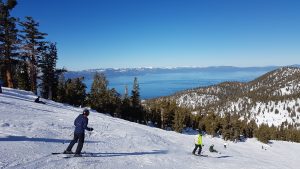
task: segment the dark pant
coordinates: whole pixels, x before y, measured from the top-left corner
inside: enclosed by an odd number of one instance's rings
[[[71,151],[75,143],[78,141],[78,145],[75,153],[78,154],[80,154],[83,147],[84,139],[85,136],[84,133],[74,133],[74,137],[72,141],[70,143],[67,149],[67,151]]]
[[[195,144],[195,147],[193,151],[193,153],[194,155],[197,149],[198,148],[199,148],[198,152],[199,156],[202,150],[202,146],[200,145]]]

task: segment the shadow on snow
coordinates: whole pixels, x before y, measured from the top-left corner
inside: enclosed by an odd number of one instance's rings
[[[24,136],[9,136],[2,138],[0,136],[0,141],[24,141],[41,142],[45,142],[60,143],[64,143],[72,141],[70,140],[59,139],[45,138],[31,138]],[[87,143],[98,143],[98,141],[84,141]]]
[[[131,156],[148,155],[162,154],[166,154],[169,152],[166,150],[153,150],[149,152],[135,152],[113,153],[107,153],[109,152],[105,153],[83,153],[83,157],[108,157],[125,156]]]

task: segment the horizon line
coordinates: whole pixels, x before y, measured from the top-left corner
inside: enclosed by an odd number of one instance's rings
[[[273,67],[285,67],[296,66],[300,66],[300,64],[293,64],[291,65],[275,65],[257,66],[231,66],[227,65],[217,66],[177,66],[171,67],[173,66],[168,66],[162,67],[164,66],[158,67],[151,66],[137,67],[123,67],[115,68],[111,67],[103,68],[94,68],[78,70],[67,70],[70,72],[89,71],[96,70],[107,70],[111,69],[115,70],[130,69],[169,69],[186,68],[204,68],[202,69],[209,68],[219,68],[224,67],[241,68],[256,68]]]

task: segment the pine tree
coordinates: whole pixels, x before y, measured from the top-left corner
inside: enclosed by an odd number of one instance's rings
[[[121,103],[121,109],[120,107],[121,111],[120,109],[121,113],[120,111],[121,118],[132,121],[131,117],[130,116],[131,104],[130,106],[131,102],[130,104],[130,98],[128,96],[128,88],[126,84],[125,89],[125,91],[122,102]]]
[[[21,35],[23,45],[22,48],[24,56],[25,57],[29,60],[29,72],[31,84],[31,91],[37,94],[37,84],[38,66],[38,62],[41,56],[42,50],[42,44],[44,44],[43,40],[47,34],[45,33],[39,32],[38,27],[39,27],[39,23],[35,21],[32,17],[26,17],[26,21],[22,22],[20,22],[20,26],[24,29],[20,31],[24,34]]]
[[[57,87],[57,86],[56,71],[57,51],[56,44],[54,43],[49,43],[51,44],[46,44],[44,45],[42,50],[42,54],[39,66],[41,69],[42,74],[41,78],[42,82],[41,81],[42,97],[44,98],[53,99],[53,92]]]
[[[186,119],[186,115],[187,113],[184,109],[180,108],[179,108],[177,109],[176,109],[175,113],[172,127],[173,129],[174,130],[180,133],[181,133],[184,127],[185,127],[185,123],[184,123]]]
[[[109,111],[108,107],[109,103],[109,98],[108,85],[108,81],[103,73],[96,73],[94,76],[94,80],[92,84],[89,101],[91,107],[99,112],[107,113]]]
[[[137,77],[135,77],[134,80],[132,94],[131,98],[132,106],[135,107],[139,107],[140,105],[140,100],[139,85],[137,79]]]
[[[65,88],[66,90],[66,102],[72,105],[77,106],[83,106],[85,105],[86,91],[86,86],[83,82],[84,78],[83,77],[79,77],[81,78],[69,79],[67,80]]]
[[[8,0],[6,4],[4,2],[0,1],[0,64],[1,66],[4,70],[4,74],[5,74],[4,78],[8,87],[13,88],[14,86],[14,75],[13,70],[15,67],[17,63],[17,58],[19,55],[17,51],[19,42],[18,37],[18,31],[15,24],[17,20],[16,18],[10,16],[10,14],[11,10],[15,7],[17,3],[16,0]]]
[[[56,93],[54,96],[54,101],[57,101],[62,103],[66,102],[66,82],[64,78],[64,72],[66,72],[66,70],[64,69],[60,69],[62,70],[57,70],[56,77],[57,81],[58,81]]]
[[[267,124],[261,124],[257,130],[256,129],[255,135],[259,141],[263,142],[264,143],[268,143],[268,142],[271,138],[271,133],[269,128]]]
[[[144,112],[141,105],[140,94],[139,90],[139,86],[138,81],[136,76],[134,79],[132,92],[130,93],[132,93],[131,100],[132,111],[133,119],[139,121],[137,122],[141,122],[144,118]]]
[[[132,121],[132,118],[130,114],[131,107],[130,102],[130,98],[128,97],[124,97],[121,104],[121,118],[131,121]]]
[[[30,91],[30,79],[28,73],[28,65],[25,59],[21,56],[21,60],[18,63],[16,69],[16,75],[17,85],[16,87],[23,90]]]
[[[233,140],[233,136],[234,132],[233,134],[234,131],[232,127],[231,117],[230,113],[225,113],[225,116],[222,121],[222,133],[224,140]]]
[[[122,102],[121,99],[121,95],[114,89],[116,88],[112,88],[112,89],[108,91],[109,96],[108,111],[112,116],[118,117],[120,116],[121,102]]]
[[[168,129],[172,127],[175,114],[176,109],[177,107],[176,102],[172,101],[171,101],[166,100],[161,103],[162,104],[161,107],[161,112],[160,110],[161,114],[162,128],[164,129]]]

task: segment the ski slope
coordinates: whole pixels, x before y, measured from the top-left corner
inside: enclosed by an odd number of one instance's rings
[[[149,169],[193,169],[197,168],[206,169],[299,169],[298,162],[300,158],[300,144],[280,141],[274,141],[269,145],[264,145],[254,139],[249,139],[245,142],[238,143],[228,142],[226,150],[223,146],[224,142],[221,138],[212,138],[209,136],[204,136],[203,140],[204,144],[203,153],[208,155],[208,157],[201,157],[190,155],[194,147],[193,140],[194,136],[192,133],[188,134],[181,134],[171,131],[167,131],[142,125],[111,117],[92,111],[89,117],[89,126],[94,128],[94,132],[86,132],[86,141],[83,148],[83,152],[93,153],[95,157],[71,158],[65,159],[63,155],[51,155],[52,152],[61,152],[66,149],[73,134],[73,121],[82,111],[82,109],[59,103],[48,100],[44,100],[46,105],[34,103],[35,96],[30,92],[4,88],[0,96],[0,168],[15,169],[21,168],[24,169],[61,169],[59,168],[86,169],[94,168],[101,169],[138,169],[142,168]],[[211,153],[207,150],[212,143],[221,154]],[[76,143],[73,152],[77,145]]]

